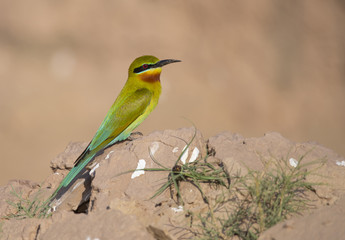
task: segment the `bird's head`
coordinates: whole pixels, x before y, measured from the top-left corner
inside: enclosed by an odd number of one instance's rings
[[[164,60],[160,60],[157,58],[153,56],[145,55],[147,56],[142,56],[135,59],[132,63],[129,68],[129,77],[136,76],[140,78],[142,80],[146,82],[153,82],[160,81],[160,74],[163,66],[172,63],[176,62],[180,62],[180,60],[168,59]]]

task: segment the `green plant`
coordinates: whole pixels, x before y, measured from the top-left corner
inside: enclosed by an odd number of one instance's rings
[[[204,193],[200,184],[202,183],[206,183],[218,185],[228,188],[230,184],[230,178],[228,174],[225,170],[223,164],[212,164],[207,161],[208,157],[208,153],[203,159],[200,158],[191,163],[179,164],[181,158],[184,154],[193,141],[196,135],[196,129],[194,134],[190,141],[189,141],[184,149],[176,160],[173,167],[168,167],[164,166],[156,160],[150,151],[151,159],[161,168],[147,168],[142,170],[149,171],[164,171],[168,173],[167,181],[163,184],[151,198],[151,199],[161,194],[169,188],[171,196],[174,200],[173,188],[176,190],[177,204],[184,204],[180,189],[180,182],[186,182],[190,183],[197,188],[201,195],[205,203],[208,203],[208,198]]]
[[[303,164],[302,161],[306,154],[301,156],[296,167],[288,166],[288,158],[281,160],[274,160],[265,163],[266,168],[262,171],[255,171],[247,168],[248,173],[242,177],[238,172],[232,176],[232,183],[229,191],[221,194],[210,209],[206,214],[199,214],[200,223],[197,227],[197,236],[201,239],[230,239],[234,237],[241,239],[257,239],[262,232],[270,227],[294,214],[298,214],[303,210],[307,209],[310,204],[306,194],[309,191],[314,191],[313,186],[320,184],[306,181],[307,176],[314,173],[322,164],[323,160],[319,160]],[[307,171],[307,166],[316,166],[313,170]]]
[[[0,238],[3,237],[3,228],[2,230],[3,225],[3,221],[1,221],[0,224]]]
[[[7,203],[12,206],[15,210],[15,212],[8,215],[3,218],[8,219],[14,218],[18,219],[31,218],[44,218],[49,216],[49,214],[47,214],[49,206],[48,206],[47,202],[45,202],[41,201],[39,197],[40,193],[40,191],[39,191],[34,195],[32,199],[27,199],[23,197],[21,192],[17,192],[11,185],[12,189],[10,193],[16,198],[16,201],[13,201],[7,200]]]
[[[168,173],[167,181],[161,186],[151,198],[151,199],[156,197],[161,194],[166,190],[169,189],[172,198],[174,199],[174,189],[176,192],[176,200],[177,204],[184,204],[183,198],[180,189],[180,182],[186,182],[190,183],[197,188],[201,195],[205,203],[208,203],[208,199],[202,190],[201,183],[205,183],[217,185],[220,185],[224,187],[229,188],[230,184],[230,178],[227,172],[224,167],[221,163],[217,164],[207,162],[209,156],[208,154],[203,158],[197,159],[193,162],[182,164],[179,163],[182,157],[195,138],[196,134],[196,129],[189,143],[182,139],[181,140],[185,142],[186,146],[177,159],[172,167],[167,167],[163,165],[157,160],[155,158],[149,149],[150,156],[153,161],[160,167],[156,168],[148,168],[132,170],[127,171],[118,175],[120,175],[136,171],[166,172]]]

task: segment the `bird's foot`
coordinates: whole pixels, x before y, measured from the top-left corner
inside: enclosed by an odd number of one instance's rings
[[[127,139],[127,140],[132,141],[140,138],[144,135],[140,132],[135,132],[131,133],[131,134]]]
[[[99,162],[92,162],[88,164],[88,166],[87,164],[85,168],[89,171],[89,175],[92,176],[92,175],[99,166]]]

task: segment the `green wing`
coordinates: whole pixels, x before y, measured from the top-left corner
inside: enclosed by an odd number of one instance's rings
[[[75,162],[75,166],[79,164],[83,159],[86,154],[91,152],[95,153],[106,147],[110,143],[132,124],[135,120],[143,114],[149,105],[152,98],[152,92],[145,88],[141,88],[143,89],[139,89],[130,95],[125,98],[120,104],[115,103],[111,108],[108,113],[89,145],[81,155]]]

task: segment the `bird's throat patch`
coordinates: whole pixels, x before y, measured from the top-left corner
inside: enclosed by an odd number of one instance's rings
[[[160,81],[160,76],[161,70],[155,69],[151,69],[153,70],[149,70],[141,73],[139,76],[141,79],[142,80],[146,82],[152,82],[150,83]]]

